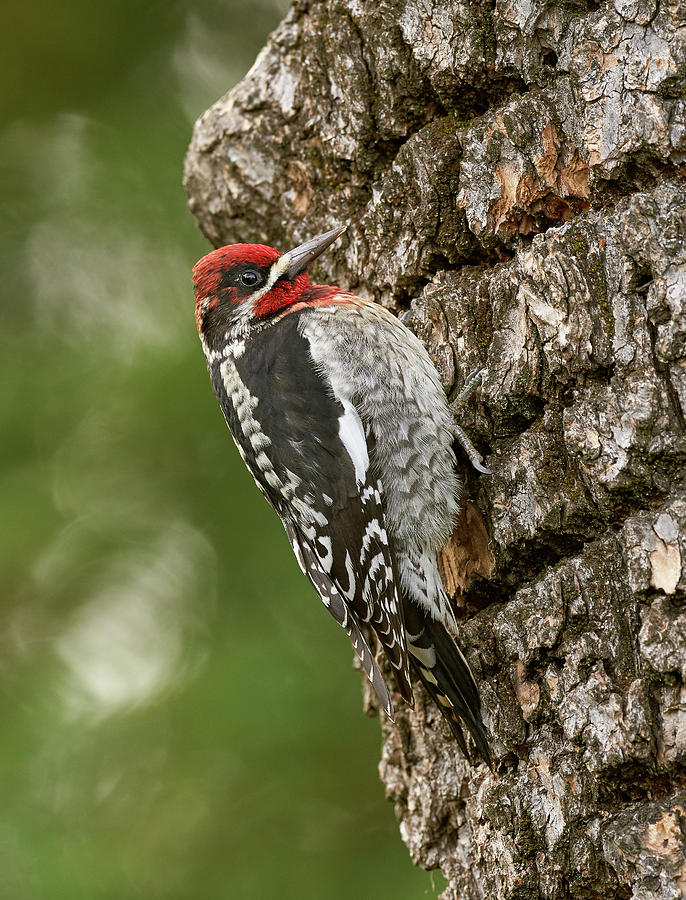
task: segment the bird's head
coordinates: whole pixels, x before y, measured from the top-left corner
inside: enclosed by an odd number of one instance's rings
[[[305,269],[347,229],[343,226],[324,233],[283,254],[271,247],[259,244],[235,244],[219,248],[201,259],[193,268],[196,305],[196,323],[201,334],[216,330],[223,334],[235,323],[266,319],[275,313],[297,302],[311,285]]]

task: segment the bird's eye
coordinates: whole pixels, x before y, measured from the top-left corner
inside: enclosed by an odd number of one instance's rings
[[[258,273],[252,270],[247,270],[240,275],[240,279],[243,285],[251,287],[256,285],[259,280],[259,276]]]

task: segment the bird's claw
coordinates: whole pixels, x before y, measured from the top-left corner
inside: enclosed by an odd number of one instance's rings
[[[458,395],[451,405],[452,412],[455,417],[459,414],[469,398],[482,386],[487,371],[485,367],[475,370],[468,375]],[[464,431],[459,425],[453,423],[453,432],[458,442],[465,452],[472,466],[480,473],[484,475],[491,475],[492,471],[483,464],[483,458]]]

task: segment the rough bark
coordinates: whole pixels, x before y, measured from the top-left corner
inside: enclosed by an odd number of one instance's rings
[[[315,0],[296,3],[243,81],[198,120],[187,162],[186,183],[191,209],[213,244],[259,239],[285,248],[343,221],[350,232],[322,261],[317,275],[401,311],[429,348],[449,392],[480,364],[489,370],[483,392],[463,423],[486,456],[494,476],[478,480],[465,468],[472,496],[485,520],[496,565],[490,578],[477,577],[458,600],[464,646],[483,689],[497,771],[466,765],[434,707],[420,694],[415,711],[402,706],[395,725],[382,721],[384,741],[380,771],[414,862],[427,868],[440,866],[449,881],[445,898],[677,898],[686,895],[686,478],[686,275],[684,157],[686,149],[686,29],[680,0],[444,0]]]

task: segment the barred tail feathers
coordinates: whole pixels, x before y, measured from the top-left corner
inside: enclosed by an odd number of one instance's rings
[[[466,659],[444,625],[434,619],[413,603],[407,602],[405,608],[408,648],[415,671],[430,695],[448,722],[463,753],[469,757],[461,725],[465,726],[471,735],[479,753],[490,767],[492,763],[487,733],[481,717],[481,704],[477,686]]]

